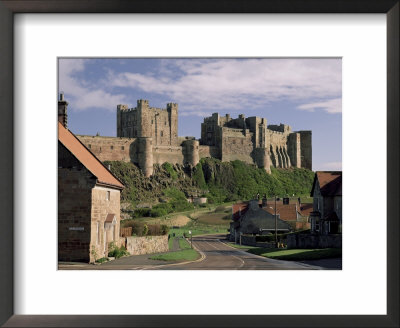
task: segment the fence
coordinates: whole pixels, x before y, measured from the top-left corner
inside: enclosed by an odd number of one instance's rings
[[[132,227],[128,227],[122,228],[121,226],[120,231],[120,236],[123,237],[128,237],[132,236]]]

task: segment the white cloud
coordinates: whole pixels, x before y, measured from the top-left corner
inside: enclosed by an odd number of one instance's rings
[[[110,76],[110,83],[117,87],[135,88],[148,93],[154,93],[167,96],[172,100],[179,103],[184,110],[206,110],[210,108],[217,109],[240,109],[244,106],[259,108],[269,102],[281,100],[301,101],[315,99],[339,98],[341,94],[341,61],[337,59],[261,59],[235,60],[230,59],[212,60],[165,60],[160,64],[159,75],[142,74],[126,72]],[[327,107],[330,111],[335,109],[331,107]]]
[[[77,73],[82,73],[85,69],[85,64],[90,61],[87,59],[59,59],[59,92],[65,92],[66,98],[71,104],[69,109],[76,110],[85,110],[91,108],[98,108],[110,110],[115,110],[117,104],[126,103],[126,96],[122,94],[114,94],[111,92],[106,91],[107,86],[103,79],[98,82],[100,83],[90,83],[84,79],[81,79],[76,76]]]
[[[332,99],[325,101],[321,102],[317,102],[301,105],[297,107],[297,108],[301,110],[312,111],[319,110],[323,110],[329,113],[333,114],[342,112],[342,99],[340,98],[334,98],[336,99]]]
[[[149,73],[139,73],[131,71],[116,73],[109,69],[105,70],[104,76],[95,82],[90,81],[77,77],[84,72],[87,60],[71,59],[60,59],[60,82],[59,89],[64,90],[73,103],[72,109],[83,110],[92,107],[105,108],[113,111],[118,103],[129,103],[128,96],[134,88],[136,93],[151,93],[162,96],[180,104],[180,113],[199,116],[208,115],[210,111],[221,110],[257,109],[265,107],[269,103],[282,100],[300,102],[305,104],[298,107],[299,110],[313,110],[321,108],[330,113],[340,112],[341,82],[341,59],[224,59],[161,59]],[[127,91],[117,93],[113,92],[115,87],[123,88]]]

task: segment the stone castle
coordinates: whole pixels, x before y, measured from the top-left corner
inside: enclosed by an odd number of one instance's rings
[[[241,115],[237,118],[231,118],[229,114],[221,117],[217,112],[206,118],[201,125],[201,137],[199,141],[192,137],[178,137],[178,105],[174,103],[168,103],[165,109],[150,107],[148,100],[138,100],[136,108],[130,108],[126,105],[117,105],[117,137],[87,136],[80,135],[76,137],[102,161],[109,160],[130,161],[138,165],[146,176],[151,176],[153,172],[153,164],[161,164],[165,162],[184,164],[195,166],[199,162],[200,158],[211,157],[226,161],[239,160],[254,164],[270,173],[270,166],[281,168],[298,167],[312,169],[312,131],[301,131],[293,132],[290,126],[284,124],[276,125],[267,125],[267,119],[258,117],[247,117]],[[61,103],[61,112],[66,113],[66,105]]]

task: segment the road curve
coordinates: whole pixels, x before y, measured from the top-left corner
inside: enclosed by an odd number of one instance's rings
[[[201,236],[193,237],[193,245],[202,254],[202,260],[187,263],[172,265],[162,265],[154,267],[149,267],[146,269],[177,270],[308,270],[321,269],[320,267],[312,266],[298,262],[277,260],[269,259],[242,251],[226,244],[221,241],[222,235],[209,235],[207,236]]]

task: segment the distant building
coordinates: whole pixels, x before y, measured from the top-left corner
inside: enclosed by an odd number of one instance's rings
[[[311,231],[322,235],[342,233],[342,171],[317,171],[314,180],[311,192],[311,196],[313,197],[313,212],[310,213]]]
[[[258,200],[252,200],[247,203],[234,204],[232,208],[232,221],[230,225],[230,239],[237,241],[239,234],[254,235],[267,235],[275,232],[275,215],[270,213],[263,208],[262,207]],[[277,215],[277,233],[284,233],[292,230],[291,225],[283,220]]]
[[[293,230],[305,230],[310,228],[310,224],[308,223],[308,219],[309,213],[312,209],[312,204],[306,204],[302,205],[296,201],[295,202],[289,201],[289,198],[284,198],[276,202],[276,209],[277,217],[281,220],[286,222],[290,225]],[[240,216],[246,213],[249,207],[249,202],[243,202],[243,203],[232,204],[232,217],[233,221],[237,221]],[[258,202],[259,207],[273,216],[275,215],[275,200],[269,201],[265,198]],[[309,206],[311,209],[310,211]]]
[[[59,115],[58,132],[58,261],[77,261],[92,262],[108,255],[108,246],[110,242],[120,243],[120,193],[124,186],[79,140],[76,136],[63,125],[67,123],[63,115]]]

